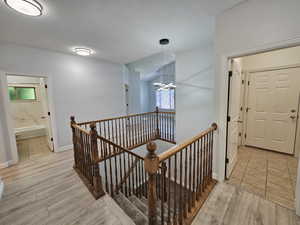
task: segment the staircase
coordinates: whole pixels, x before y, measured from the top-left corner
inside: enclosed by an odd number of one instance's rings
[[[120,193],[114,197],[114,199],[127,215],[134,221],[136,225],[143,225],[148,224],[148,201],[144,196],[140,199],[137,197],[133,195],[128,198],[127,198],[121,193]],[[156,208],[158,217],[157,218],[158,224],[161,224],[161,206],[160,208],[161,202],[159,201],[157,202],[157,206]],[[164,213],[165,220],[165,222],[167,218],[167,213]],[[163,211],[167,212],[167,205],[165,205],[165,210]],[[164,224],[168,224],[166,222]]]
[[[106,194],[110,195],[130,218],[138,225],[190,225],[217,182],[212,178],[214,131],[218,128],[215,123],[197,135],[179,144],[160,154],[156,154],[156,145],[152,140],[159,140],[174,143],[175,113],[161,112],[157,110],[154,112],[144,113],[95,121],[76,123],[75,118],[71,116],[71,124],[74,149],[74,168],[93,196],[97,199]],[[147,156],[142,156],[131,150],[147,143]]]

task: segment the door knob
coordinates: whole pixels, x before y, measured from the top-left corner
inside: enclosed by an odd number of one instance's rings
[[[292,109],[291,112],[294,113],[297,111],[294,109]]]
[[[295,119],[297,117],[293,115],[289,117],[292,119]]]

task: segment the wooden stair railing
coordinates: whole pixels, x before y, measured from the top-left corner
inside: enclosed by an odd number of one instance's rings
[[[156,145],[153,143],[148,143],[147,147],[148,153],[145,159],[145,168],[148,173],[149,178],[148,183],[148,213],[149,225],[157,225],[157,202],[160,201],[161,205],[160,209],[161,213],[161,225],[170,224],[188,225],[192,223],[193,219],[201,207],[216,183],[212,176],[213,148],[213,135],[218,126],[214,123],[211,127],[192,138],[178,145],[159,155],[155,155]],[[167,204],[167,212],[164,211]],[[156,184],[159,180],[159,185]]]

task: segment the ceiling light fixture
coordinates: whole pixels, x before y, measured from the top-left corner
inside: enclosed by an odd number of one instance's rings
[[[83,56],[88,56],[94,53],[93,52],[91,49],[88,48],[78,47],[76,49],[75,47],[73,51],[78,55]]]
[[[6,5],[15,10],[23,14],[31,16],[38,16],[42,15],[43,8],[41,4],[35,0],[5,0],[3,1],[7,4]]]

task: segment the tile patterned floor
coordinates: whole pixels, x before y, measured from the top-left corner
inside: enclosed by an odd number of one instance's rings
[[[29,139],[19,140],[18,139],[17,144],[19,159],[20,162],[27,160],[32,159],[36,157],[45,156],[49,154],[51,154],[51,152],[48,146],[46,136],[42,136],[42,137],[31,138]]]
[[[238,151],[238,161],[227,183],[237,185],[246,190],[290,209],[294,209],[295,193],[298,163],[298,158],[283,154],[249,147],[241,147]]]

